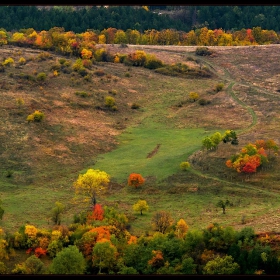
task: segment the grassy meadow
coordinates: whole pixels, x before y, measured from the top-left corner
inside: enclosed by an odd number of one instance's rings
[[[89,207],[75,199],[73,184],[80,174],[90,168],[99,169],[108,173],[112,179],[107,194],[97,199],[99,204],[113,206],[128,216],[131,233],[138,235],[152,231],[151,220],[155,211],[164,210],[170,213],[175,222],[182,217],[191,228],[203,228],[214,222],[240,229],[250,225],[257,231],[279,231],[278,215],[280,207],[279,162],[278,156],[266,166],[251,176],[245,176],[227,168],[224,162],[247,144],[258,139],[273,139],[280,145],[278,76],[280,51],[278,46],[238,47],[213,47],[214,55],[207,57],[196,57],[193,47],[140,46],[146,53],[153,53],[165,63],[185,63],[193,67],[208,67],[212,73],[212,78],[172,76],[163,75],[141,67],[129,67],[119,63],[95,63],[89,71],[87,79],[70,69],[76,58],[67,58],[69,66],[57,76],[53,75],[54,66],[58,67],[61,56],[50,52],[43,61],[41,51],[15,47],[1,47],[1,58],[13,57],[16,62],[23,56],[28,62],[24,65],[13,64],[1,73],[0,84],[1,103],[0,118],[1,131],[0,136],[0,196],[5,213],[0,223],[5,230],[14,232],[23,224],[30,223],[38,227],[51,227],[50,212],[57,200],[66,205],[66,210],[63,216],[63,224],[72,224],[74,214]],[[229,128],[238,132],[239,146],[221,143],[216,151],[202,151],[202,139],[218,131],[222,133]],[[131,172],[140,173],[145,179],[145,183],[137,189],[127,186],[127,178]],[[41,110],[47,117],[40,123],[28,123],[25,118],[35,110]],[[150,209],[142,214],[133,212],[132,206],[140,199],[146,200]],[[103,103],[106,96],[114,97],[117,107],[115,111],[106,110]],[[140,47],[132,46],[125,48],[109,45],[110,52],[129,53]],[[210,103],[203,105],[189,100],[189,92],[195,92]],[[226,208],[226,215],[215,204],[221,200],[229,199],[231,205]],[[47,72],[47,78],[43,83],[32,79],[40,72]],[[190,170],[182,171],[179,166],[182,161],[190,161]],[[213,90],[218,83],[224,83],[224,89],[218,92]],[[16,102],[20,97],[25,101],[20,107]],[[88,93],[83,97],[76,93],[81,91]],[[131,108],[134,103],[138,105],[138,109]]]

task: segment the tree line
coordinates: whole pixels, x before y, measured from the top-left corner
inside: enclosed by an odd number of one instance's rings
[[[67,31],[72,31],[76,33],[84,32],[88,29],[101,30],[109,28],[113,28],[125,30],[130,29],[134,29],[142,33],[146,30],[153,29],[160,31],[164,29],[173,29],[186,32],[204,27],[211,29],[222,29],[226,31],[233,31],[257,27],[264,29],[272,30],[279,32],[280,6],[115,6],[110,6],[69,6],[0,6],[0,26],[4,28],[8,31],[18,30],[22,28],[36,28],[37,31],[42,30],[48,30],[55,26],[63,27]]]

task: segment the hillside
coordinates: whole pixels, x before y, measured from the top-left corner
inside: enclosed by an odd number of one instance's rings
[[[1,46],[1,61],[12,57],[15,63],[1,72],[0,81],[0,120],[2,129],[0,134],[1,198],[5,212],[1,225],[10,230],[15,230],[24,223],[28,222],[40,226],[49,226],[49,212],[57,200],[68,205],[63,222],[71,223],[73,214],[88,207],[73,201],[74,193],[72,186],[79,174],[90,168],[101,168],[112,176],[109,191],[105,198],[99,198],[103,205],[116,205],[130,217],[132,229],[138,234],[149,229],[149,221],[140,220],[131,213],[131,206],[137,198],[146,198],[151,205],[150,219],[153,212],[162,208],[172,212],[175,219],[182,216],[192,227],[202,227],[214,221],[240,228],[249,224],[259,231],[279,230],[275,219],[279,210],[279,162],[278,158],[265,169],[249,178],[228,169],[224,161],[248,143],[261,139],[273,139],[280,144],[279,116],[279,64],[280,50],[278,45],[239,47],[209,47],[213,52],[212,56],[200,57],[195,55],[195,47],[161,46],[142,46],[128,45],[127,49],[116,45],[107,45],[108,50],[113,53],[127,54],[135,50],[143,50],[147,53],[154,54],[166,64],[184,63],[192,67],[208,67],[212,74],[212,78],[191,78],[166,76],[141,67],[129,67],[119,63],[95,63],[85,77],[70,69],[76,58],[66,58],[50,52],[46,53],[39,50],[7,46]],[[239,137],[239,146],[220,145],[216,152],[201,152],[201,140],[216,131],[222,132],[228,129],[237,130]],[[146,179],[146,184],[138,192],[127,187],[126,180],[128,173],[141,170]],[[226,216],[222,216],[213,201],[221,198],[231,198],[233,205]],[[203,107],[196,102],[188,102],[188,93],[194,91],[211,102]],[[44,112],[45,118],[41,123],[27,122],[26,118],[36,110]],[[184,160],[190,160],[193,167],[192,172],[183,173],[178,166]],[[117,110],[111,110],[106,107],[104,101],[107,96],[115,98]],[[158,144],[162,144],[157,154],[149,159],[150,168],[146,157]],[[220,82],[225,84],[224,90],[216,93],[212,90]],[[137,166],[134,150],[143,159],[142,166]],[[46,80],[38,82],[37,75],[42,72],[47,74]],[[61,69],[61,62],[63,58],[68,62]],[[18,63],[21,57],[25,58],[26,64]],[[197,140],[187,141],[194,133]],[[246,216],[246,224],[240,222],[242,216]],[[60,69],[58,76],[54,75],[55,69]],[[132,104],[140,105],[138,109],[133,109]],[[185,195],[190,201],[182,201]],[[125,152],[118,152],[121,147]],[[25,101],[21,105],[19,99]]]

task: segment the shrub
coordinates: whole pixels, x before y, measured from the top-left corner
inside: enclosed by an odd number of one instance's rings
[[[46,73],[42,72],[40,72],[39,74],[38,72],[36,79],[37,77],[37,81],[45,81],[47,76]]]
[[[187,161],[183,162],[181,162],[180,165],[180,169],[185,171],[186,170],[190,168],[190,163]]]
[[[22,107],[25,103],[23,98],[20,97],[16,99],[16,103],[18,107]]]
[[[219,83],[215,86],[217,87],[215,88],[217,92],[221,91],[224,87],[224,84],[223,83]]]
[[[203,105],[202,106],[212,103],[210,101],[203,98],[202,98],[198,100],[199,105]]]
[[[102,70],[98,70],[94,71],[94,74],[97,76],[104,76],[105,74],[106,73]]]
[[[140,50],[136,50],[135,52],[128,54],[124,61],[125,66],[126,65],[133,66],[144,66],[145,62],[146,62],[147,56],[145,52]]]
[[[163,62],[154,55],[152,55],[148,54],[146,60],[144,64],[144,67],[150,69],[156,69],[162,67],[163,67]]]
[[[9,66],[13,64],[14,62],[13,58],[9,57],[10,58],[5,59],[4,63],[3,61],[2,64],[4,66]]]
[[[20,65],[22,65],[26,64],[26,59],[24,57],[20,57],[19,61],[18,61]]]
[[[75,94],[82,97],[87,97],[91,95],[86,92],[82,91],[77,91],[79,92],[75,92]]]
[[[32,121],[37,122],[41,122],[45,117],[44,113],[39,111],[40,110],[35,110],[35,112],[29,115],[28,114],[27,120],[28,122]]]
[[[82,67],[78,70],[78,73],[83,77],[84,77],[88,75],[88,70],[87,72],[86,68]]]
[[[105,99],[105,106],[110,108],[114,108],[112,107],[115,106],[115,99],[114,98],[110,96],[106,96]]]
[[[117,94],[117,91],[113,89],[109,90],[108,89],[108,93],[115,95]]]
[[[199,99],[199,97],[198,93],[194,92],[190,92],[189,95],[189,99],[193,102],[194,102]]]
[[[92,61],[89,59],[83,59],[82,63],[85,68],[91,69],[92,65]]]
[[[58,60],[61,65],[65,64],[66,60],[65,58],[61,58]]]
[[[196,55],[203,56],[207,56],[212,54],[213,52],[211,50],[210,51],[208,47],[197,47],[195,53]]]
[[[140,107],[140,105],[136,103],[132,103],[131,108],[132,109],[139,109]]]

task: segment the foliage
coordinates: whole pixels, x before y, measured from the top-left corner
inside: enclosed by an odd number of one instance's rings
[[[224,83],[218,83],[215,88],[216,92],[220,92],[219,91],[223,90],[224,86]]]
[[[209,136],[205,137],[202,141],[202,146],[208,150],[216,150],[219,144],[222,140],[222,136],[220,132],[216,132]]]
[[[105,268],[107,271],[107,273],[113,271],[114,266],[116,265],[117,259],[117,250],[115,246],[108,240],[100,240],[100,241],[96,243],[93,249],[92,256],[92,262],[93,266],[95,266],[99,268],[98,274],[99,273],[100,274]]]
[[[175,232],[176,236],[179,238],[183,238],[186,234],[188,230],[189,226],[187,224],[184,219],[180,219],[177,223],[176,225]]]
[[[150,69],[156,69],[164,66],[163,62],[154,55],[150,54],[147,54],[146,57],[145,64],[144,62],[144,67]]]
[[[44,273],[46,269],[44,263],[35,255],[31,255],[33,256],[28,257],[24,263],[24,267],[26,268],[26,273],[29,274],[42,274]]]
[[[193,101],[191,102],[194,102],[198,100],[199,98],[199,96],[197,92],[190,92],[189,95],[189,99]]]
[[[38,81],[42,82],[46,80],[47,76],[46,73],[42,72],[38,73],[36,77],[37,81]]]
[[[137,173],[131,173],[128,178],[128,185],[131,186],[132,186],[136,188],[143,184],[144,184],[145,180],[142,176],[141,174]]]
[[[187,161],[183,161],[185,162],[181,162],[180,165],[180,169],[186,171],[184,170],[188,170],[190,167],[190,163]]]
[[[91,214],[88,214],[87,219],[87,221],[98,220],[102,221],[104,218],[104,210],[101,205],[96,203],[93,207],[93,210]]]
[[[268,157],[265,148],[267,149],[266,142],[262,142],[261,140],[257,140],[255,144],[250,143],[241,149],[241,152],[237,154],[232,156],[231,159],[227,160],[226,162],[226,166],[235,170],[239,173],[253,173],[257,171],[257,168],[267,163],[268,163]],[[272,146],[277,149],[277,145],[276,144]],[[261,146],[260,143],[264,143]]]
[[[57,225],[59,225],[61,223],[61,219],[62,213],[63,213],[65,209],[65,205],[64,205],[61,203],[57,201],[55,204],[56,205],[53,209],[52,207],[51,214],[51,218],[53,222]]]
[[[3,67],[4,66],[12,66],[10,65],[14,64],[14,59],[10,57],[6,59],[2,62]]]
[[[140,50],[136,50],[136,51],[131,53],[127,55],[124,61],[125,66],[126,65],[133,66],[142,66],[142,68],[145,64],[147,59],[147,55],[144,51]],[[148,62],[147,66],[151,66],[152,64],[151,60],[150,61],[151,63]],[[150,58],[152,59],[154,58]],[[155,58],[154,59],[155,61]]]
[[[149,207],[146,201],[144,200],[138,200],[138,202],[133,205],[133,210],[138,212],[140,211],[141,216],[143,212],[144,211],[148,211]]]
[[[116,107],[115,102],[116,104],[115,98],[111,96],[106,96],[105,99],[105,106],[111,109],[117,108]]]
[[[38,110],[35,110],[33,113],[27,116],[27,121],[30,122],[40,122],[45,118],[45,114],[42,112]]]
[[[235,131],[233,130],[226,130],[223,136],[222,135],[222,140],[224,143],[228,143],[229,142],[233,145],[238,145],[238,139]]]
[[[230,203],[228,199],[227,200],[223,201],[225,200],[219,200],[216,205],[218,207],[222,208],[223,212],[224,215],[225,213],[226,206],[230,205]]]
[[[82,254],[75,245],[70,245],[67,247],[62,249],[56,256],[53,260],[50,266],[49,270],[51,274],[84,274],[86,267],[86,263],[85,259]]]
[[[152,218],[152,224],[155,230],[161,232],[161,233],[165,233],[169,227],[173,224],[173,220],[171,217],[170,213],[162,210],[160,211],[155,212]]]
[[[227,256],[221,257],[219,256],[214,259],[215,260],[211,260],[204,266],[203,270],[203,274],[228,274],[226,275],[233,274],[238,274],[240,270],[240,266],[236,263],[232,257],[233,256]]]
[[[88,169],[86,173],[84,174],[79,174],[78,178],[74,183],[73,185],[75,189],[76,194],[83,194],[90,198],[92,204],[95,205],[96,203],[96,197],[105,193],[107,189],[108,185],[110,181],[110,176],[104,171],[100,171],[98,168],[97,170],[93,169]]]
[[[208,56],[212,54],[214,52],[212,51],[207,47],[203,47],[205,46],[201,47],[197,47],[195,53],[196,55],[203,56]]]

